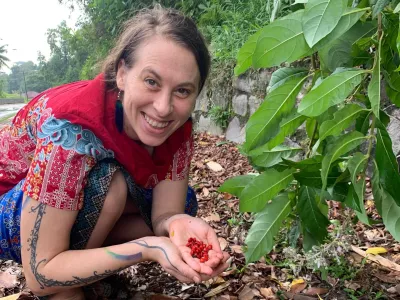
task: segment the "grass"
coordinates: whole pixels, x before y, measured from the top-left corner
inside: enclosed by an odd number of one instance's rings
[[[11,94],[5,93],[3,92],[0,96],[0,98],[8,99],[12,99],[19,98],[17,99],[23,98],[18,94]]]

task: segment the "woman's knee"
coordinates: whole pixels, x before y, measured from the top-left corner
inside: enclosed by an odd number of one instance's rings
[[[121,171],[116,171],[114,174],[110,184],[109,189],[104,202],[101,215],[109,217],[115,219],[119,219],[124,211],[127,199],[127,194],[128,190],[125,178]]]

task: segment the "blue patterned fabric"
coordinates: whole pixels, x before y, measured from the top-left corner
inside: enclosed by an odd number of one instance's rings
[[[0,231],[0,259],[5,260],[13,260],[21,264],[21,254],[20,231],[20,219],[23,196],[23,192],[21,190],[23,184],[25,180],[23,180],[6,194],[0,196],[0,220],[1,224]]]

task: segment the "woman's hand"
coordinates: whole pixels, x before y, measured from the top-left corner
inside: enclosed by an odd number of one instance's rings
[[[142,239],[141,239],[130,242],[145,247],[143,253],[145,260],[150,260],[158,262],[166,272],[170,274],[176,278],[180,281],[186,283],[194,282],[199,283],[205,279],[199,274],[183,260],[182,255],[176,245],[174,245],[170,239],[166,237],[147,237]]]
[[[212,277],[217,275],[229,267],[225,264],[229,257],[229,254],[221,250],[218,239],[215,232],[208,223],[199,218],[192,217],[187,215],[178,215],[169,224],[169,235],[171,240],[179,249],[185,262],[196,271],[204,275],[207,275]],[[188,242],[189,238],[194,238],[208,245],[212,245],[212,249],[208,253],[208,261],[203,263],[197,258],[192,257],[190,248],[186,246]]]

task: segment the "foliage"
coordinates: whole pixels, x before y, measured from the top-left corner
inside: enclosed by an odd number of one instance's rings
[[[246,260],[252,262],[269,252],[275,244],[273,240],[283,223],[284,216],[296,220],[295,227],[301,238],[294,239],[301,242],[305,251],[322,248],[328,237],[327,200],[339,201],[354,212],[356,218],[368,225],[370,221],[364,207],[364,195],[367,176],[372,177],[372,186],[377,208],[388,230],[399,240],[398,215],[400,208],[400,176],[390,137],[386,129],[390,119],[381,109],[382,90],[385,86],[389,98],[395,105],[400,106],[400,66],[399,9],[394,10],[399,1],[382,1],[308,0],[299,10],[276,20],[250,36],[238,53],[235,74],[240,75],[250,68],[265,68],[286,65],[273,73],[265,100],[259,108],[250,118],[246,127],[246,138],[242,151],[260,174],[240,181],[231,178],[219,190],[233,193],[240,198],[239,207],[242,212],[256,212],[255,220],[250,229],[246,241],[247,245]],[[293,149],[285,149],[282,143],[285,137],[293,133],[305,122],[308,136],[308,143],[304,149],[305,157],[298,162],[291,159]],[[300,59],[312,62],[309,69],[288,67],[289,63]],[[300,102],[296,100],[302,87],[304,96]],[[235,186],[236,181],[241,188]]]
[[[4,55],[7,53],[6,46],[8,45],[4,45],[0,46],[0,70],[3,66],[8,67],[6,63],[6,62],[10,60]]]
[[[224,129],[228,126],[230,119],[231,118],[233,114],[231,110],[229,109],[227,110],[219,106],[215,105],[213,105],[209,111],[208,113],[212,120],[219,126]]]

